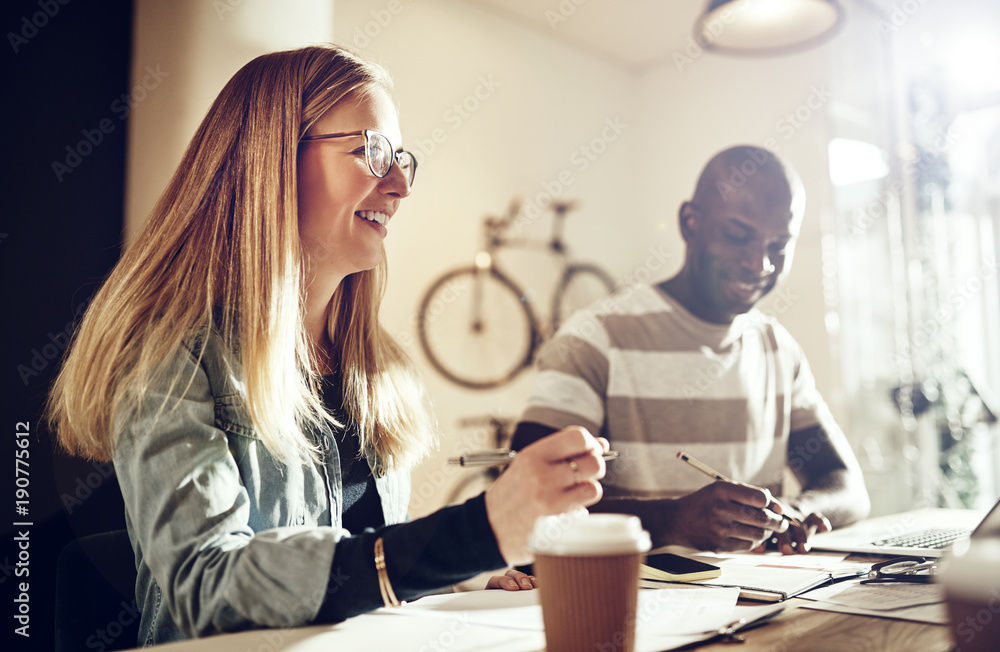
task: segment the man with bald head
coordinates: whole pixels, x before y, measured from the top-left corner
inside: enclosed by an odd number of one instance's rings
[[[693,198],[681,204],[678,223],[686,246],[684,265],[676,275],[658,284],[628,287],[572,317],[541,352],[532,394],[513,440],[516,449],[565,426],[579,425],[608,438],[621,457],[608,465],[604,499],[590,510],[638,514],[658,545],[676,544],[702,550],[732,551],[756,549],[770,541],[786,554],[807,551],[810,535],[866,517],[870,504],[857,460],[819,393],[801,348],[783,326],[753,307],[788,274],[804,211],[805,194],[798,176],[771,151],[743,145],[722,151],[710,160],[699,177]],[[681,450],[734,481],[713,481],[675,458]]]

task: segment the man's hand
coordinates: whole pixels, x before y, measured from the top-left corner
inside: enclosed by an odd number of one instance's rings
[[[605,474],[605,465],[602,455],[610,447],[606,439],[593,437],[585,428],[569,427],[538,440],[518,452],[514,460],[487,491],[485,497],[487,515],[502,556],[510,564],[524,564],[533,560],[527,545],[537,517],[565,513],[596,503],[602,497],[602,488],[599,481]]]
[[[788,555],[795,554],[803,554],[809,552],[810,548],[808,541],[816,532],[826,532],[831,530],[830,521],[820,513],[812,513],[805,517],[798,513],[792,508],[786,508],[785,512],[799,521],[800,526],[790,525],[786,531],[781,533],[775,533],[771,540],[782,554]]]
[[[749,551],[758,547],[775,533],[784,533],[789,525],[780,515],[780,505],[775,512],[768,507],[777,507],[769,491],[749,485],[717,481],[693,493],[676,500],[669,524],[673,541],[700,550],[723,551]]]

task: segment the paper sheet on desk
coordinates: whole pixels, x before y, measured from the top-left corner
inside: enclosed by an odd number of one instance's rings
[[[700,553],[692,557],[720,566],[722,569],[733,568],[784,569],[822,571],[829,572],[833,578],[850,576],[862,572],[867,573],[871,566],[871,562],[846,561],[847,555],[842,553],[827,553],[823,552],[794,555],[782,555],[776,552],[766,553]]]
[[[637,622],[637,652],[655,652],[705,640],[714,632],[732,622],[738,594],[736,589],[706,588],[674,588],[676,589],[643,590],[639,595]],[[521,591],[513,592],[494,590],[430,596],[396,609],[381,609],[373,613],[429,618],[440,618],[500,628],[543,631],[543,624],[537,591]]]
[[[720,566],[744,566],[806,569],[823,570],[832,570],[842,567],[847,555],[840,553],[816,553],[793,555],[785,555],[775,552],[761,553],[699,553],[695,557]]]
[[[893,583],[860,585],[857,581],[818,589],[801,596],[813,602],[802,606],[813,609],[939,624],[948,624],[948,619],[941,585]]]

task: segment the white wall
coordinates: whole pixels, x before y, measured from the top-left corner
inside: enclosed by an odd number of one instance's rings
[[[129,123],[125,212],[125,237],[130,241],[144,221],[175,170],[187,145],[214,99],[232,75],[248,61],[264,53],[330,40],[333,28],[332,3],[327,0],[218,0],[137,0],[135,6]]]

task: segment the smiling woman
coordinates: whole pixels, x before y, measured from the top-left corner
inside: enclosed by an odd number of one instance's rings
[[[197,131],[177,171],[144,227],[88,308],[50,397],[48,414],[61,444],[70,452],[115,463],[125,502],[126,522],[139,569],[135,597],[142,612],[139,643],[145,645],[254,627],[283,627],[337,621],[383,606],[392,606],[487,571],[529,560],[525,544],[535,518],[591,504],[599,498],[603,443],[577,427],[564,430],[519,456],[486,493],[408,523],[409,470],[435,443],[434,419],[412,363],[378,321],[386,265],[382,243],[401,200],[409,195],[416,165],[402,143],[387,72],[337,47],[314,47],[260,56],[243,67],[223,89]],[[577,473],[556,473],[570,461]]]
[[[374,88],[364,92],[356,92],[328,111],[312,126],[299,147],[298,160],[298,191],[299,231],[307,256],[310,294],[332,295],[327,289],[337,286],[346,275],[376,267],[383,257],[382,242],[387,233],[387,224],[397,209],[401,199],[409,195],[415,165],[412,156],[400,150],[398,157],[403,163],[398,164],[391,143],[401,142],[396,110],[386,89]],[[318,324],[317,334],[322,332],[322,324]]]

